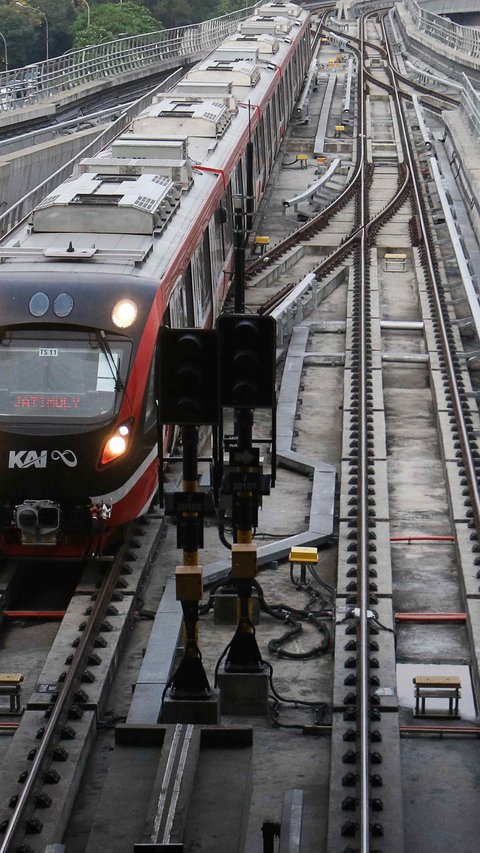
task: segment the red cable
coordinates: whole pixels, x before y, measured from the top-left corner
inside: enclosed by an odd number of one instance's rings
[[[394,617],[396,622],[405,622],[409,621],[414,622],[465,622],[467,618],[467,614],[464,612],[438,613],[430,613],[412,612],[410,613],[395,613]]]
[[[8,618],[38,618],[61,619],[65,616],[65,611],[20,611],[6,610],[1,613]]]
[[[451,535],[441,536],[420,536],[415,535],[415,536],[394,537],[390,537],[390,542],[415,541],[447,541],[451,542],[455,541],[455,537]]]

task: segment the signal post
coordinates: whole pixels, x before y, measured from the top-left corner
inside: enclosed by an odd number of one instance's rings
[[[219,692],[211,689],[203,665],[198,642],[198,611],[203,592],[202,568],[199,563],[198,549],[203,547],[203,526],[204,496],[198,489],[198,426],[202,424],[215,424],[218,419],[218,396],[215,382],[211,382],[211,370],[216,371],[218,350],[216,332],[198,329],[169,329],[163,328],[160,337],[159,394],[161,423],[181,424],[183,452],[182,491],[174,493],[174,512],[177,523],[177,547],[183,549],[183,564],[175,568],[176,596],[182,607],[184,626],[184,653],[173,676],[162,705],[162,723],[200,723],[215,724],[219,722]]]
[[[210,688],[197,642],[199,603],[202,597],[202,573],[197,552],[203,546],[204,493],[198,489],[198,427],[203,424],[212,426],[215,448],[220,448],[214,467],[215,498],[225,498],[230,503],[233,534],[231,573],[228,580],[235,588],[238,598],[238,626],[228,648],[223,672],[218,674],[221,711],[231,714],[268,713],[268,673],[257,644],[251,613],[252,588],[257,568],[257,555],[252,533],[258,522],[258,509],[263,495],[268,494],[275,477],[275,321],[270,317],[241,314],[220,316],[215,330],[162,328],[159,337],[158,393],[159,405],[159,450],[162,445],[162,424],[175,424],[181,426],[183,446],[183,490],[173,494],[173,510],[177,525],[177,547],[183,550],[183,564],[176,569],[176,591],[183,610],[185,637],[184,653],[163,700],[162,722],[218,723],[219,693]],[[254,439],[254,413],[256,408],[271,409],[271,434],[268,439]],[[235,436],[228,438],[229,462],[224,466],[223,409],[233,410]],[[263,474],[259,445],[271,440],[272,450],[271,475]],[[158,460],[162,469],[161,450]]]
[[[275,323],[272,318],[253,315],[221,315],[218,321],[220,360],[220,406],[233,409],[235,428],[234,444],[230,446],[228,471],[222,479],[222,492],[231,496],[231,510],[233,534],[231,580],[237,591],[239,616],[237,628],[228,649],[223,671],[218,674],[222,714],[266,714],[268,710],[268,672],[259,650],[251,617],[252,584],[257,572],[257,550],[252,541],[252,529],[258,525],[258,510],[262,494],[269,493],[270,481],[263,473],[259,448],[254,446],[253,425],[255,408],[270,408],[272,412],[272,434],[274,434],[275,384]],[[221,415],[219,432],[223,432],[223,420]]]

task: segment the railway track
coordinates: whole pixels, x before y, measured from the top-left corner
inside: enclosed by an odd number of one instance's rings
[[[421,846],[411,846],[411,837],[398,818],[405,778],[411,771],[399,738],[423,731],[415,725],[401,725],[402,711],[395,686],[397,674],[417,665],[419,674],[426,668],[435,673],[452,660],[471,669],[474,691],[478,689],[478,661],[472,637],[476,608],[469,610],[468,599],[475,573],[472,569],[478,536],[477,408],[472,401],[471,380],[458,353],[464,351],[449,296],[444,289],[445,276],[426,198],[426,178],[412,142],[414,118],[405,106],[412,98],[400,85],[409,82],[395,69],[383,19],[380,45],[366,31],[377,32],[377,23],[365,15],[359,39],[349,39],[360,58],[357,91],[366,95],[358,100],[357,150],[353,178],[339,198],[246,269],[253,282],[261,269],[270,268],[295,245],[307,243],[321,229],[327,229],[345,203],[355,198],[356,213],[350,233],[344,232],[340,244],[324,261],[310,268],[317,281],[330,275],[340,262],[351,259],[346,336],[342,479],[340,514],[337,612],[344,614],[337,626],[328,850],[373,850],[427,849],[425,834]],[[440,478],[445,477],[441,518],[417,515],[405,509],[409,502],[396,497],[404,486],[396,441],[408,456],[405,428],[395,422],[403,416],[388,389],[391,382],[418,382],[419,369],[425,372],[426,386],[433,391],[417,416],[431,421],[423,453]],[[438,560],[442,580],[454,569],[458,581],[443,611],[428,587],[421,591],[402,574],[402,559],[418,564]],[[410,300],[397,298],[391,285],[395,277],[387,274],[389,258],[412,270],[417,294]],[[298,284],[294,281],[256,309],[267,314],[277,309]],[[423,733],[479,735],[477,726],[458,727],[453,720]],[[431,638],[422,655],[414,641],[420,625],[429,625],[431,637],[438,631],[438,650]],[[420,551],[414,558],[399,553],[403,537]],[[392,535],[404,532],[404,524],[413,525],[413,538]],[[422,330],[423,341],[417,339],[410,355],[413,329]],[[411,466],[406,479],[415,489],[415,469]],[[384,354],[394,341],[401,351]],[[374,143],[383,136],[384,154]],[[371,56],[382,56],[374,71]],[[457,501],[460,494],[464,497],[462,511]],[[452,643],[446,653],[443,643]]]
[[[67,607],[50,651],[37,678],[31,697],[27,700],[10,748],[4,759],[1,777],[2,805],[0,816],[0,850],[43,850],[62,836],[72,803],[81,782],[81,775],[94,739],[95,729],[103,714],[109,688],[125,644],[137,599],[148,574],[160,537],[159,521],[152,516],[142,525],[132,525],[125,533],[125,540],[113,555],[84,566],[80,579]],[[28,571],[20,583],[28,584]],[[13,573],[9,584],[17,587]],[[44,568],[37,566],[34,571],[42,573]],[[5,600],[10,596],[6,588]],[[3,574],[10,575],[7,567]]]
[[[256,630],[263,654],[273,667],[271,719],[222,715],[222,727],[153,725],[149,745],[133,743],[133,727],[117,727],[114,771],[126,773],[123,785],[114,775],[86,816],[43,820],[58,803],[42,808],[61,786],[42,760],[59,749],[47,743],[47,733],[61,726],[86,728],[89,739],[105,700],[88,697],[80,720],[65,719],[82,672],[91,667],[85,660],[111,597],[96,598],[91,639],[81,630],[81,642],[57,700],[26,711],[21,755],[2,775],[2,791],[9,790],[10,804],[2,813],[1,850],[44,851],[46,843],[65,838],[73,851],[123,850],[122,843],[185,844],[184,850],[226,851],[236,830],[249,853],[273,850],[278,833],[291,851],[298,828],[295,818],[303,808],[302,853],[319,850],[446,853],[455,837],[458,848],[473,853],[476,838],[475,779],[479,731],[474,696],[480,686],[475,640],[478,629],[478,413],[446,272],[449,248],[433,223],[426,199],[428,179],[422,154],[413,144],[415,117],[408,95],[399,89],[386,31],[379,32],[379,21],[365,14],[357,38],[350,38],[358,61],[356,119],[340,141],[329,135],[330,155],[341,143],[349,163],[334,201],[248,267],[247,310],[277,312],[298,284],[298,276],[312,274],[324,301],[315,303],[311,316],[296,306],[290,366],[301,356],[303,362],[292,451],[334,465],[339,476],[336,536],[323,554],[322,576],[331,589],[322,601],[335,650],[303,661],[278,657],[278,624],[268,613]],[[462,678],[462,717],[415,717],[412,678],[426,674]],[[305,488],[287,466],[268,511],[268,534],[275,539],[301,531],[308,508]],[[212,675],[232,628],[218,625],[207,611],[200,622],[203,660]],[[259,579],[265,600],[288,594],[282,572],[269,567]],[[263,222],[277,223],[279,232],[290,227],[279,196],[272,196]],[[296,127],[284,144],[284,160],[308,144],[306,128]],[[219,557],[212,526],[207,533],[205,562]],[[289,641],[300,656],[308,643],[298,634]],[[338,95],[332,106],[331,129],[340,108]],[[42,727],[40,746],[26,741]],[[221,834],[222,821],[231,819],[230,836]],[[123,818],[121,803],[131,798],[131,811]],[[41,784],[33,780],[34,765],[44,777]],[[383,64],[364,69],[375,55]],[[234,800],[232,779],[243,793]],[[237,812],[251,810],[239,826]],[[314,717],[298,719],[299,708]],[[124,596],[135,596],[133,581]],[[211,795],[222,785],[223,798]],[[285,271],[290,256],[294,272]]]

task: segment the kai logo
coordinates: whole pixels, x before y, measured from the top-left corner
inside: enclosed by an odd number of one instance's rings
[[[49,459],[48,451],[44,450],[38,452],[32,450],[28,451],[24,450],[18,451],[9,451],[9,469],[15,468],[26,469],[31,468],[46,469]],[[55,450],[50,452],[50,461],[61,461],[68,467],[76,467],[78,463],[75,453],[70,450],[61,451]]]
[[[35,468],[46,468],[47,464],[47,451],[42,451],[38,453],[35,451],[10,451],[9,456],[9,468],[22,468],[22,469],[34,467]]]

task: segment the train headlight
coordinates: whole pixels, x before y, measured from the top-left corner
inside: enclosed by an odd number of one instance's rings
[[[132,428],[132,423],[131,421],[118,427],[114,433],[109,437],[104,447],[101,462],[103,466],[123,456],[127,451],[129,446]]]
[[[138,314],[138,310],[136,304],[131,300],[127,299],[123,299],[115,304],[111,315],[113,323],[119,328],[124,329],[128,328],[134,324]]]

